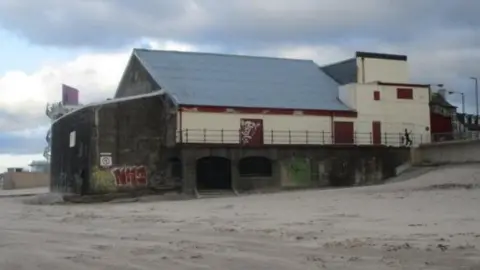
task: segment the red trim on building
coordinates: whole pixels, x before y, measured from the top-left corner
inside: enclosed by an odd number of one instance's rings
[[[397,88],[397,99],[409,99],[409,100],[413,99],[413,89],[411,88]]]
[[[407,87],[413,87],[424,88],[428,88],[431,86],[427,84],[418,84],[400,83],[382,82],[381,83],[380,81],[376,83],[379,85],[390,86]]]
[[[179,111],[194,111],[198,112],[221,113],[232,113],[230,112],[245,114],[260,114],[283,115],[289,115],[300,114],[304,115],[325,116],[346,117],[350,117],[354,118],[357,117],[357,112],[353,111],[342,111],[320,110],[291,109],[265,108],[234,107],[216,106],[207,106],[185,105],[180,105]]]

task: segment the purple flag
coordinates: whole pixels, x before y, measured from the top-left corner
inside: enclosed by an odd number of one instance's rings
[[[78,105],[79,103],[79,90],[75,88],[62,84],[62,103],[65,105]]]

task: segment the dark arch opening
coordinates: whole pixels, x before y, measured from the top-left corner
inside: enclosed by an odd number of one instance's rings
[[[265,157],[257,156],[253,156],[251,157],[247,157],[240,160],[238,165],[239,173],[241,177],[272,177],[272,164],[271,160]]]
[[[197,160],[196,165],[196,172],[197,188],[198,190],[213,189],[232,189],[231,180],[231,161],[226,158],[213,156],[209,156]]]

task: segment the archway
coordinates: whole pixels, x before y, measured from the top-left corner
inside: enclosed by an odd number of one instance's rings
[[[197,188],[198,190],[225,189],[232,189],[231,178],[231,161],[226,158],[213,156],[209,156],[197,160],[196,165],[196,176]]]
[[[239,175],[242,177],[272,177],[272,164],[271,160],[265,157],[259,156],[253,156],[251,157],[247,157],[240,160],[238,165]]]

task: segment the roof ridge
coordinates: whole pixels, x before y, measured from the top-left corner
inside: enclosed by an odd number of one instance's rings
[[[133,51],[160,52],[178,53],[183,54],[207,55],[216,56],[228,57],[249,58],[261,59],[278,60],[296,61],[307,62],[314,62],[313,60],[309,59],[284,58],[279,57],[263,56],[248,55],[238,54],[219,53],[207,52],[182,51],[172,50],[160,50],[154,49],[138,48],[134,48]]]

